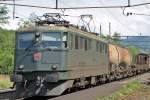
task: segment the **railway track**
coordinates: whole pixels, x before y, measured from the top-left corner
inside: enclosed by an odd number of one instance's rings
[[[140,76],[149,72],[150,72],[150,71],[144,73],[140,73],[136,75],[135,75],[120,79],[108,81],[100,84],[97,84],[97,85],[84,88],[76,89],[78,90],[73,90],[69,92],[68,91],[64,93],[64,94],[60,96],[55,98],[56,97],[46,97],[47,98],[43,97],[37,97],[27,98],[23,100],[33,100],[34,99],[39,100],[43,100],[52,99],[53,100],[53,98],[55,99],[54,100],[56,99],[57,100],[56,98],[58,98],[58,100],[59,100],[60,97],[64,97],[64,95],[66,99],[66,95],[73,94],[79,92],[83,90],[84,91],[89,89],[93,89],[91,87],[95,88],[101,86],[101,87],[106,84],[107,86],[108,82],[110,84],[114,82],[120,81],[127,80],[131,78],[131,79],[136,77],[139,76]],[[0,100],[16,100],[13,98],[16,98],[15,95],[16,97],[15,90],[16,89],[9,89],[5,90],[0,90]],[[18,100],[20,100],[19,98]]]
[[[15,89],[7,89],[5,90],[0,90],[0,100],[13,100],[14,97],[15,99]]]
[[[139,81],[140,77],[142,78],[146,77],[150,75],[150,71],[146,71],[148,72],[142,72],[135,75],[130,76],[122,78],[119,78],[114,80],[102,82],[102,83],[95,85],[83,88],[79,88],[74,90],[69,91],[65,91],[64,94],[61,95],[57,97],[33,97],[24,99],[24,100],[92,100],[94,99],[87,99],[87,94],[92,95],[95,93],[95,97],[101,95],[102,93],[102,96],[106,96],[106,94],[114,92],[120,87],[124,84],[127,83],[129,83],[138,79]],[[112,87],[113,87],[116,89],[111,90]],[[80,98],[80,99],[79,98],[77,99],[75,98],[77,97],[81,97]],[[82,98],[82,94],[84,99],[81,99]],[[103,94],[103,90],[104,88],[104,93]],[[90,90],[92,90],[91,94],[90,91]],[[112,85],[114,86],[111,87],[111,85]],[[107,90],[105,90],[106,87]],[[96,90],[97,92],[94,91]],[[81,91],[81,96],[80,94]],[[110,88],[110,92],[109,90]],[[99,89],[96,89],[97,88]],[[84,92],[85,91],[87,92]],[[106,92],[108,93],[105,93]],[[75,99],[72,99],[73,98]]]
[[[93,87],[93,88],[86,89],[76,92],[65,95],[64,95],[57,97],[49,99],[47,100],[96,100],[96,98],[100,97],[104,97],[110,95],[121,88],[122,86],[130,83],[134,81],[138,81],[140,82],[144,80],[147,80],[150,76],[150,72],[146,72],[148,73],[139,74],[135,76],[127,78],[117,81],[115,81],[108,83]]]

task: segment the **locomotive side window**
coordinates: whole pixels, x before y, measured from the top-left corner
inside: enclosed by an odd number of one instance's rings
[[[106,44],[102,43],[102,53],[105,53],[105,45]]]
[[[105,52],[106,54],[108,50],[107,45],[106,43],[105,45]]]
[[[100,42],[99,45],[99,52],[102,53],[107,53],[107,45],[104,43]]]
[[[99,49],[99,42],[96,42],[96,50],[98,53]]]
[[[67,48],[68,46],[68,33],[66,32],[64,32],[62,37],[63,45],[62,43],[63,48]]]
[[[88,46],[87,39],[85,39],[85,51],[89,50],[88,49]]]
[[[98,44],[100,45],[100,53],[102,53],[102,43]]]
[[[56,48],[61,47],[61,34],[56,32],[44,32],[42,35],[42,44],[44,45],[41,45],[45,48],[47,47]]]
[[[91,50],[91,39],[88,39],[88,50]]]
[[[80,48],[81,50],[85,50],[85,38],[81,37],[80,38]]]
[[[79,47],[79,41],[78,40],[79,36],[76,35],[75,38],[75,49],[78,49]]]
[[[19,33],[17,37],[18,39],[18,48],[23,48],[24,49],[29,47],[33,42],[35,37],[34,33],[20,33],[20,35]]]
[[[103,42],[103,54],[105,51],[105,44]]]
[[[107,46],[104,42],[102,45],[102,51],[103,53],[107,53]]]
[[[70,40],[69,38],[70,44],[69,42],[70,46],[69,45],[70,49],[73,49],[74,47],[74,39],[73,34],[70,34]]]

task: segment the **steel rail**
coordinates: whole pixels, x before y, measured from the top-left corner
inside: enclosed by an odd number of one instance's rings
[[[0,90],[0,100],[16,100],[14,99],[15,97],[15,89],[8,89],[6,90]]]
[[[32,5],[18,4],[16,2],[15,6],[19,6],[30,7],[38,8],[51,9],[93,9],[106,8],[122,8],[131,7],[135,7],[147,5],[150,5],[150,2],[146,2],[148,3],[141,3],[132,5],[128,5],[116,6],[98,6],[84,7],[48,7],[40,6]],[[12,3],[0,3],[1,4],[14,6],[14,4]]]

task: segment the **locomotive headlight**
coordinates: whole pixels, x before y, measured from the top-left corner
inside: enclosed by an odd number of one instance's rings
[[[20,65],[18,69],[21,70],[23,70],[24,66],[25,65]]]
[[[39,38],[36,38],[35,41],[38,42],[39,40]]]
[[[59,66],[56,64],[55,64],[51,66],[52,70],[56,70]]]
[[[37,41],[38,43],[40,36],[41,33],[40,32],[36,32],[35,35],[35,41]]]

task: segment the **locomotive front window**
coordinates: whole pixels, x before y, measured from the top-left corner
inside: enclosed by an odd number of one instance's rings
[[[35,38],[34,33],[22,33],[18,35],[18,44],[19,48],[26,48],[30,46],[33,42],[34,38]]]
[[[57,48],[61,47],[61,33],[57,32],[44,32],[42,35],[42,45],[44,48],[49,47],[53,48]]]

